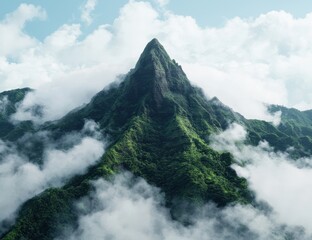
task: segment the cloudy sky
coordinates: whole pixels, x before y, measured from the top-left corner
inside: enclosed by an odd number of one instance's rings
[[[96,0],[80,1],[42,1],[35,0],[19,1],[0,1],[0,32],[1,36],[0,55],[0,90],[4,90],[27,86],[37,89],[37,92],[27,97],[16,118],[21,119],[33,118],[22,110],[35,103],[46,106],[44,120],[49,120],[59,118],[68,111],[86,102],[97,92],[121,74],[125,74],[135,63],[147,42],[154,37],[158,38],[172,57],[180,63],[193,83],[202,87],[209,98],[215,96],[225,103],[248,118],[257,118],[273,121],[275,118],[267,113],[264,103],[279,104],[298,108],[302,110],[312,108],[312,86],[310,82],[312,72],[309,64],[312,59],[312,14],[308,13],[312,6],[312,2],[304,1],[300,5],[291,0],[261,1],[253,1],[239,0],[234,3],[198,0],[195,5],[186,0],[116,1],[111,0],[103,1]]]

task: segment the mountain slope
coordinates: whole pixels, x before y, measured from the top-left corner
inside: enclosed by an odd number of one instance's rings
[[[27,93],[33,91],[29,88],[23,88],[21,89],[17,89],[0,93],[0,106],[1,104],[0,113],[0,138],[3,139],[7,139],[14,140],[21,136],[24,132],[23,130],[29,131],[32,127],[32,125],[30,121],[22,122],[16,125],[16,126],[10,121],[10,117],[15,113],[17,109],[17,105],[22,102]]]
[[[147,45],[136,66],[120,85],[100,93],[84,108],[79,111],[67,116],[53,127],[66,131],[74,126],[71,122],[80,119],[92,119],[99,123],[104,132],[110,135],[114,143],[104,157],[103,163],[114,171],[121,166],[138,176],[143,177],[153,184],[162,188],[169,198],[183,197],[198,201],[213,200],[221,205],[234,201],[248,202],[245,180],[239,179],[230,167],[232,159],[227,155],[217,153],[208,146],[207,136],[221,128],[221,125],[216,118],[213,110],[199,89],[192,87],[186,76],[179,65],[170,59],[167,53],[155,38]],[[168,180],[173,172],[177,173],[174,179]],[[242,189],[241,193],[233,189]]]
[[[19,216],[14,226],[1,239],[54,239],[66,226],[74,226],[77,219],[73,203],[78,199],[88,194],[92,189],[90,181],[102,177],[108,177],[120,171],[127,170],[138,176],[147,180],[150,184],[160,187],[166,195],[167,203],[174,215],[179,213],[178,202],[199,205],[212,200],[219,206],[223,206],[229,203],[238,202],[243,204],[252,202],[252,194],[248,191],[246,180],[238,177],[235,171],[230,167],[234,160],[230,154],[217,152],[209,146],[209,135],[222,131],[235,121],[245,126],[249,134],[248,143],[255,144],[262,140],[266,140],[279,150],[285,149],[297,141],[293,136],[286,134],[284,130],[264,121],[247,120],[219,102],[216,98],[207,100],[201,90],[191,85],[181,67],[169,57],[165,50],[157,40],[153,39],[146,47],[134,69],[130,71],[122,82],[115,83],[97,94],[88,104],[71,112],[58,121],[45,123],[38,131],[50,131],[52,138],[56,141],[69,132],[80,131],[83,127],[85,119],[91,119],[98,123],[102,132],[109,140],[109,145],[99,164],[89,169],[87,174],[75,177],[62,188],[49,189],[25,203],[19,212]]]

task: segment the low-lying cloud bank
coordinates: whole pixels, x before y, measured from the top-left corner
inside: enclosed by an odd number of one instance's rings
[[[276,217],[279,222],[295,226],[303,226],[308,233],[312,235],[312,215],[310,214],[312,210],[311,204],[312,198],[312,172],[311,165],[312,159],[304,159],[294,160],[286,153],[274,152],[267,142],[260,142],[258,146],[253,146],[242,144],[246,136],[246,132],[243,127],[237,124],[233,124],[228,130],[212,138],[214,143],[213,147],[217,149],[231,152],[239,163],[232,166],[237,173],[248,180],[250,188],[254,191],[258,200],[267,202],[276,214]]]
[[[142,179],[135,178],[128,173],[124,173],[115,177],[113,181],[97,180],[94,184],[96,190],[91,196],[84,198],[77,203],[77,208],[80,213],[79,226],[75,231],[68,230],[57,240],[64,239],[76,239],[83,240],[92,239],[96,240],[105,239],[110,239],[121,240],[125,239],[134,240],[156,240],[160,239],[169,240],[187,240],[191,239],[198,240],[207,239],[234,240],[255,239],[253,240],[283,239],[307,239],[302,229],[288,227],[277,222],[273,213],[262,211],[250,206],[243,206],[239,205],[227,207],[223,209],[217,209],[213,204],[209,204],[195,212],[187,213],[188,217],[192,224],[188,225],[184,225],[179,222],[172,220],[167,209],[163,205],[163,196],[158,189],[149,185]]]
[[[61,142],[57,142],[57,146],[66,145],[66,149],[57,147],[52,140],[48,137],[47,133],[39,133],[35,136],[30,136],[34,139],[45,139],[42,164],[41,165],[34,163],[18,150],[16,146],[2,141],[0,141],[0,190],[1,194],[0,203],[0,233],[6,229],[2,229],[2,223],[9,221],[14,220],[16,212],[22,203],[46,189],[50,187],[60,187],[69,179],[78,174],[83,174],[89,166],[94,165],[104,153],[104,142],[98,138],[100,137],[95,123],[90,121],[85,124],[84,129],[79,133],[66,135]]]

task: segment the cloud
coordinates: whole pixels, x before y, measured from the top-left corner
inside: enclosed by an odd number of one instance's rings
[[[14,145],[0,141],[0,152],[1,156],[0,163],[0,190],[2,194],[0,201],[0,232],[2,232],[1,223],[5,220],[9,220],[14,219],[14,215],[21,204],[49,187],[59,187],[72,177],[78,174],[83,174],[89,166],[94,165],[104,153],[104,148],[103,141],[98,140],[100,134],[96,132],[97,127],[94,122],[86,122],[85,126],[81,133],[74,134],[74,133],[66,135],[62,140],[55,143],[48,137],[48,133],[38,133],[35,135],[25,136],[24,142],[25,146],[32,144],[30,140],[39,140],[44,143],[43,159],[41,165],[34,163],[34,159],[29,159]],[[62,145],[67,145],[66,151]]]
[[[228,151],[232,153],[239,164],[233,165],[233,167],[239,175],[247,179],[250,187],[256,194],[257,200],[267,202],[273,209],[276,214],[276,219],[282,223],[294,226],[303,226],[308,233],[312,235],[312,228],[310,223],[312,220],[310,213],[312,211],[310,202],[312,198],[311,188],[312,178],[312,170],[310,165],[303,163],[312,161],[312,159],[304,159],[294,160],[286,153],[274,152],[267,142],[262,142],[257,146],[243,145],[246,134],[245,130],[239,124],[233,124],[229,129],[216,136],[212,137],[213,147],[218,150]]]
[[[27,49],[34,46],[38,43],[36,39],[30,36],[23,32],[23,29],[26,23],[33,20],[37,18],[40,19],[45,19],[47,13],[41,7],[35,6],[31,4],[21,4],[15,11],[11,13],[6,15],[5,19],[0,22],[0,32],[1,38],[0,53],[0,57],[7,56],[16,56],[19,52]]]
[[[153,28],[158,28],[158,21],[152,29],[149,23],[158,18],[158,13],[148,3],[142,2],[131,2],[122,9],[119,17],[114,22],[114,33],[105,25],[100,26],[92,33],[82,40],[77,40],[80,33],[80,29],[79,24],[62,26],[57,31],[46,38],[43,44],[38,46],[23,56],[23,61],[17,65],[5,63],[7,81],[14,79],[24,82],[26,85],[30,84],[38,90],[27,96],[18,113],[15,117],[20,120],[31,119],[37,119],[26,111],[33,105],[37,104],[45,106],[43,121],[52,120],[59,118],[69,111],[89,101],[92,96],[117,78],[122,73],[127,73],[134,65],[145,45],[153,36],[152,31]],[[136,30],[139,36],[142,32],[148,36],[142,35],[136,38],[125,36],[135,34]],[[20,71],[13,71],[13,67],[15,70],[19,67]]]
[[[228,20],[224,26],[218,28],[200,27],[192,17],[178,15],[161,8],[153,7],[148,1],[130,1],[120,9],[119,16],[110,24],[99,25],[93,32],[86,34],[79,23],[63,25],[41,42],[23,33],[21,42],[18,46],[25,46],[22,51],[17,51],[14,61],[0,55],[0,88],[4,89],[28,86],[38,89],[37,93],[33,94],[32,101],[26,100],[28,105],[36,103],[42,104],[54,112],[49,116],[50,110],[46,110],[45,120],[52,120],[61,116],[73,108],[87,102],[95,93],[114,80],[117,75],[126,73],[135,63],[147,42],[154,37],[158,37],[173,58],[181,64],[192,82],[201,87],[209,97],[217,96],[224,103],[248,118],[264,119],[278,124],[279,118],[268,113],[265,104],[277,104],[304,109],[312,107],[312,90],[308,81],[312,76],[309,65],[311,61],[312,51],[310,44],[312,36],[311,29],[311,13],[300,19],[282,11],[274,11],[249,19],[234,18]],[[63,104],[53,100],[61,95]],[[48,89],[56,89],[49,93]]]
[[[66,24],[62,26],[57,30],[57,31],[48,36],[45,40],[45,44],[46,44],[48,49],[46,50],[51,50],[56,53],[61,50],[68,48],[74,45],[76,42],[81,33],[80,26],[79,24],[68,25]]]
[[[158,5],[162,7],[167,6],[165,5],[169,4],[170,0],[155,0]]]
[[[27,21],[31,21],[36,18],[42,19],[42,20],[46,18],[46,14],[45,10],[38,6],[33,5],[31,4],[27,4],[23,3],[13,12],[9,14],[7,14],[5,19],[3,22],[7,24],[12,25],[21,29],[22,29]]]
[[[67,230],[60,239],[78,239],[82,240],[89,239],[130,239],[136,240],[145,239],[149,240],[158,239],[171,240],[196,239],[218,239],[222,240],[229,239],[237,240],[252,239],[258,240],[271,239],[282,239],[282,237],[291,236],[298,237],[305,240],[304,234],[299,229],[291,228],[279,225],[269,214],[249,206],[236,205],[221,209],[217,209],[213,204],[209,204],[191,213],[186,213],[190,221],[190,225],[184,225],[180,222],[174,220],[170,217],[169,210],[164,207],[164,198],[159,189],[151,186],[141,179],[135,178],[128,173],[118,174],[112,181],[99,180],[94,182],[95,192],[89,196],[77,202],[77,209],[80,213],[79,224],[79,228],[73,231]]]
[[[97,2],[97,0],[87,0],[86,4],[83,6],[81,15],[81,19],[85,24],[89,25],[91,24],[93,20],[91,16],[91,14],[94,10],[96,6]]]

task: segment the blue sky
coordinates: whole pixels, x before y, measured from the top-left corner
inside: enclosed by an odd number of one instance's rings
[[[192,16],[201,27],[222,27],[227,20],[237,16],[244,18],[256,17],[263,13],[275,10],[283,10],[290,13],[296,17],[303,17],[312,10],[312,1],[306,0],[297,1],[291,0],[212,0],[197,0],[193,1],[187,0],[171,0],[166,6],[167,9],[179,15]],[[60,26],[65,23],[73,23],[79,21],[82,6],[87,2],[85,0],[11,0],[9,1],[0,1],[0,18],[3,19],[6,14],[13,11],[22,3],[29,3],[41,6],[47,11],[47,19],[44,21],[35,21],[27,25],[25,31],[36,37],[42,39],[49,34],[54,31]],[[118,15],[120,8],[128,2],[128,0],[98,0],[95,11],[93,12],[94,20],[92,24],[84,29],[86,34],[94,30],[100,24],[110,24]],[[149,1],[154,4],[154,0]]]
[[[263,13],[266,13],[273,10],[283,10],[288,12],[298,17],[303,16],[312,10],[312,1],[302,0],[303,1],[285,0],[197,0],[193,1],[185,0],[172,0],[167,7],[177,14],[186,15],[191,15],[197,20],[200,25],[217,26],[223,25],[227,18],[228,19],[238,16],[244,18],[255,17]]]

